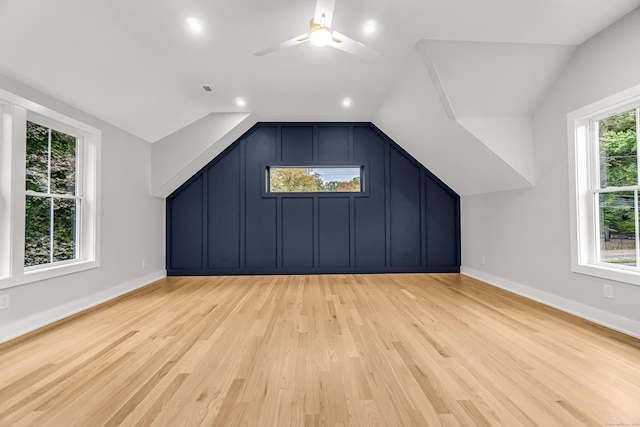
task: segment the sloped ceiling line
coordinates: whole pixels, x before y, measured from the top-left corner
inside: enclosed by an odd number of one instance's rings
[[[429,72],[420,52],[415,50],[404,68],[405,70],[398,78],[388,97],[374,118],[374,124],[461,196],[479,194],[526,187],[530,184],[502,159],[482,143],[478,142],[472,134],[454,120],[449,119],[437,94],[435,86],[429,76]]]
[[[164,199],[252,127],[258,121],[255,115],[244,113],[212,113],[195,122],[152,144],[151,194]]]
[[[532,115],[540,100],[575,51],[576,46],[566,45],[450,41],[442,40],[421,40],[415,45],[426,66],[441,103],[448,116],[472,135],[477,143],[483,144],[530,184],[534,185]]]
[[[443,107],[449,119],[454,120],[456,119],[456,115],[442,82],[436,66],[429,55],[424,53],[421,56],[428,70],[430,76]],[[417,44],[418,47],[426,41],[420,41]],[[426,49],[422,49],[423,53]]]

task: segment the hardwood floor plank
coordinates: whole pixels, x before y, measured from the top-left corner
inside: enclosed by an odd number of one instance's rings
[[[162,410],[168,406],[167,403],[182,385],[189,375],[181,372],[174,375],[170,374],[164,377],[157,383],[156,387],[152,388],[143,398],[143,399],[135,404],[128,407],[126,404],[106,422],[106,425],[152,425]],[[122,412],[125,407],[129,411],[126,415]],[[125,415],[125,417],[121,420],[119,415]]]
[[[469,416],[469,418],[474,425],[480,427],[491,427],[492,423],[488,420],[474,404],[471,400],[462,400],[458,402],[460,405]]]
[[[355,275],[224,277],[171,277],[0,346],[0,426],[192,426],[209,425],[232,426],[548,426],[626,424],[640,423],[640,341],[461,275],[451,274],[399,274],[395,275]]]

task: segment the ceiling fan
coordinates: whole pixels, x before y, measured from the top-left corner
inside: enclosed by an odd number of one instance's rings
[[[330,46],[345,52],[367,60],[371,60],[377,55],[376,51],[353,39],[337,31],[331,29],[331,27],[335,4],[335,0],[317,0],[314,17],[310,20],[308,32],[293,38],[277,45],[254,53],[257,56],[263,56],[284,48],[293,46],[304,43],[308,41],[315,46]]]

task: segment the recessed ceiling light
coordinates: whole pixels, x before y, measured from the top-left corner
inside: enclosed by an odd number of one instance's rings
[[[351,106],[352,102],[351,98],[347,97],[343,99],[342,104],[344,107],[348,107]]]
[[[372,20],[370,20],[365,23],[364,30],[367,33],[372,33],[376,31],[377,25],[376,21]]]
[[[192,32],[198,33],[202,32],[203,28],[203,26],[201,22],[195,18],[189,16],[186,20],[187,24],[189,28]]]
[[[235,102],[238,107],[242,107],[246,106],[246,102],[244,98],[238,97],[235,100]]]

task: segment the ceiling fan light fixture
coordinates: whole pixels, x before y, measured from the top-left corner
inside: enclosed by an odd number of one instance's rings
[[[310,19],[308,32],[283,42],[270,48],[264,49],[254,53],[255,56],[263,56],[284,48],[286,48],[308,42],[315,46],[329,46],[345,53],[350,54],[365,60],[372,60],[377,55],[376,51],[368,47],[362,43],[347,36],[337,31],[332,30],[333,14],[336,0],[316,0],[316,11],[313,18]]]
[[[320,47],[329,45],[332,40],[332,36],[330,31],[325,27],[321,27],[311,32],[309,41],[312,45]]]

